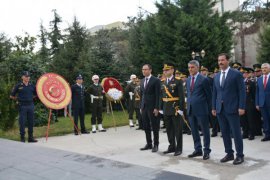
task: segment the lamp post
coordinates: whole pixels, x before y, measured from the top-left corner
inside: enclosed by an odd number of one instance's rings
[[[203,50],[200,51],[202,52],[194,52],[194,50],[191,54],[193,60],[196,60],[200,62],[201,64],[201,60],[205,57],[206,52]]]

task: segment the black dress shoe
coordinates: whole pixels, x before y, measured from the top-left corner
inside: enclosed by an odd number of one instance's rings
[[[256,138],[253,136],[249,136],[248,140],[249,139],[250,140],[254,140]]]
[[[236,158],[233,162],[234,165],[238,165],[244,162],[244,157],[236,157]]]
[[[83,131],[80,133],[85,134],[89,134],[91,133],[87,131]]]
[[[167,154],[175,152],[175,149],[169,149],[165,151],[164,150],[163,154]]]
[[[153,149],[152,147],[152,152],[157,152],[158,150],[158,146],[156,145],[154,145]]]
[[[208,153],[204,153],[203,158],[203,160],[206,160],[210,158],[210,154]]]
[[[106,132],[106,129],[101,129],[103,130],[99,130],[99,132]]]
[[[28,141],[30,143],[35,143],[39,141],[33,138],[29,138]]]
[[[265,138],[261,139],[262,142],[267,141],[269,141],[270,139],[270,137],[263,137]]]
[[[216,137],[217,135],[217,133],[213,133],[212,132],[211,137]]]
[[[175,151],[174,156],[178,156],[182,154],[182,151]]]
[[[92,131],[92,133],[96,133],[96,131]]]
[[[248,135],[242,135],[242,139],[247,139],[248,137]]]
[[[191,131],[189,131],[188,130],[187,135],[191,135]]]
[[[219,161],[222,163],[224,163],[229,161],[234,160],[234,155],[232,154],[227,154],[227,155]]]
[[[74,132],[74,135],[78,135],[78,132]]]
[[[21,142],[25,143],[25,137],[21,137],[20,140]]]
[[[139,149],[142,151],[144,150],[148,150],[152,149],[152,145],[147,145],[149,144],[145,145],[145,147]]]
[[[199,152],[195,151],[191,154],[187,156],[190,158],[197,157],[198,156],[202,156],[203,155],[202,152]]]

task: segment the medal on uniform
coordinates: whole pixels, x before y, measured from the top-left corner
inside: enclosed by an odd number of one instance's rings
[[[177,84],[170,84],[170,85],[172,89],[172,93],[174,93],[174,89],[176,85]]]

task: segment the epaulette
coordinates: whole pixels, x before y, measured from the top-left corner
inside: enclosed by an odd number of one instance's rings
[[[165,81],[165,78],[163,78],[159,81],[163,81],[161,82]]]
[[[179,77],[175,77],[175,79],[180,80],[182,79]]]

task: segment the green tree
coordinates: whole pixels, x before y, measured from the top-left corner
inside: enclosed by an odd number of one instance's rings
[[[53,19],[54,20],[50,21],[51,31],[49,34],[50,42],[51,42],[51,46],[50,51],[51,49],[51,55],[53,55],[53,56],[58,53],[61,47],[61,43],[63,39],[63,37],[60,30],[59,26],[62,21],[62,19],[57,12],[56,9],[53,9],[52,11],[54,15]]]
[[[270,58],[269,60],[270,54],[270,50],[269,52],[270,46],[270,27],[269,23],[267,24],[265,24],[263,28],[263,32],[259,35],[259,39],[260,45],[258,51],[257,61],[261,63],[265,63],[266,62],[270,63]]]
[[[91,50],[93,54],[92,66],[92,70],[94,74],[96,74],[100,76],[100,78],[109,77],[111,76],[113,61],[113,55],[114,53],[112,47],[112,43],[111,39],[109,35],[109,30],[103,29],[96,33],[93,38],[93,43],[92,50]]]
[[[79,58],[84,46],[85,40],[87,36],[87,32],[85,27],[80,25],[80,22],[76,19],[78,18],[74,17],[74,20],[71,26],[69,26],[66,30],[67,34],[64,40],[62,48],[59,50],[57,54],[55,54],[53,63],[52,64],[52,69],[53,71],[62,75],[69,81],[67,82],[73,83],[74,81],[75,76],[79,73],[81,73],[81,69],[77,67],[82,65],[79,64]]]
[[[41,45],[41,46],[38,52],[37,53],[38,58],[40,63],[42,63],[45,67],[46,70],[47,68],[50,63],[50,53],[48,48],[47,47],[48,39],[48,35],[47,31],[41,22],[40,27],[40,35],[38,35]]]

